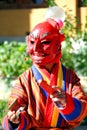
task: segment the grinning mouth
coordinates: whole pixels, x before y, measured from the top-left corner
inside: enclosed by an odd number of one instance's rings
[[[32,56],[41,57],[47,56],[47,54],[46,54],[35,52],[36,53],[31,53]]]

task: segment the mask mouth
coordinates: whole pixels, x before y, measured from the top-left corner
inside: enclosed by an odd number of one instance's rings
[[[46,55],[42,53],[30,53],[30,55],[31,59],[35,59],[33,60],[38,61],[43,59],[48,55]]]
[[[38,53],[39,52],[34,52],[33,55],[38,56],[44,56],[46,55],[41,52],[40,54],[40,52]]]
[[[34,52],[30,52],[29,54],[33,56],[41,57],[42,55],[42,57],[49,56],[49,54],[45,53],[44,53],[41,51],[36,52],[38,51]]]

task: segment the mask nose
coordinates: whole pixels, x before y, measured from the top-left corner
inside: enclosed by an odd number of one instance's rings
[[[34,51],[40,51],[41,49],[41,44],[40,40],[36,39],[38,40],[35,40],[34,49],[33,47]]]

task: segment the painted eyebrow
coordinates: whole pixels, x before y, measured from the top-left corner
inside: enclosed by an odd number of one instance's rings
[[[45,32],[47,33],[42,34],[40,38],[42,39],[43,38],[50,34],[50,32]]]
[[[33,38],[38,38],[39,37],[38,34],[34,34],[32,31],[30,34]]]
[[[52,34],[50,32],[46,32],[40,36],[41,39],[45,37],[50,34]],[[32,32],[29,34],[34,38],[38,38],[39,37],[37,33],[37,35],[32,34],[34,33]]]

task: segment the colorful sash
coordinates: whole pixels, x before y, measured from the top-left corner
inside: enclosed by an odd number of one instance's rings
[[[66,75],[66,68],[59,63],[60,64],[57,64],[54,66],[51,74],[48,73],[50,72],[48,72],[43,68],[37,68],[37,66],[33,65],[32,68],[33,73],[36,80],[38,82],[39,79],[45,80],[50,86],[56,85],[61,88],[65,91],[66,89],[66,77],[65,79]],[[46,106],[45,114],[44,115],[44,120],[45,118],[43,125],[45,127],[60,127],[62,122],[62,117],[58,110],[57,106],[54,104],[49,96],[49,94],[44,90],[42,86],[40,88],[42,92],[43,92],[47,99]]]

